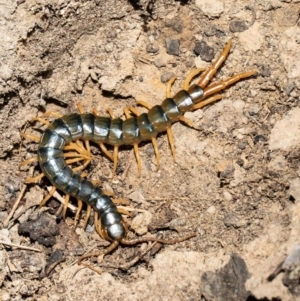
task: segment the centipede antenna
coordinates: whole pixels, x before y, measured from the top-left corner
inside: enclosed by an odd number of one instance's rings
[[[123,238],[120,242],[125,245],[133,245],[145,242],[158,242],[164,244],[174,244],[182,242],[187,240],[196,236],[196,233],[192,233],[184,237],[173,239],[170,240],[157,238],[151,237],[143,237],[131,240],[128,240]]]
[[[82,262],[84,259],[94,257],[99,257],[100,255],[104,256],[110,253],[115,249],[116,249],[119,244],[119,241],[115,241],[103,252],[99,252],[101,251],[86,254],[80,257],[77,262],[79,264],[77,265],[82,265],[98,273],[101,273],[101,271],[100,271],[94,267],[84,262]]]

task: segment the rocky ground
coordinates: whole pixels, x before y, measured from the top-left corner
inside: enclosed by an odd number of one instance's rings
[[[299,102],[300,80],[300,33],[299,22],[300,2],[296,0],[258,0],[254,1],[202,0],[188,1],[38,0],[0,1],[0,136],[1,179],[0,192],[0,300],[220,300],[295,300],[299,299],[300,259],[300,113]],[[95,232],[92,219],[83,230],[84,209],[78,226],[74,228],[74,217],[78,203],[73,200],[67,213],[66,220],[62,218],[60,200],[63,195],[59,192],[42,208],[38,207],[50,184],[45,178],[37,185],[29,184],[15,212],[13,207],[30,172],[28,166],[19,171],[19,163],[36,155],[36,143],[20,138],[20,131],[39,136],[43,128],[39,123],[30,123],[31,119],[48,111],[66,114],[76,111],[76,103],[80,102],[87,113],[95,108],[104,116],[110,107],[116,116],[124,116],[124,107],[135,106],[136,100],[144,100],[152,105],[159,104],[165,97],[166,82],[174,75],[178,77],[172,88],[174,93],[180,89],[187,74],[195,67],[208,67],[220,53],[231,37],[232,45],[229,57],[213,80],[218,81],[245,71],[257,70],[257,74],[226,89],[223,100],[203,109],[185,114],[193,121],[193,129],[179,122],[172,126],[176,148],[176,162],[173,161],[165,132],[158,137],[162,165],[158,171],[151,142],[141,143],[142,173],[139,178],[132,148],[123,146],[120,150],[117,174],[112,178],[112,163],[101,152],[97,145],[92,145],[93,162],[85,169],[88,178],[101,180],[105,189],[114,191],[117,197],[129,200],[132,215],[128,220],[131,224],[129,237],[156,235],[169,239],[195,232],[197,237],[172,245],[155,245],[147,253],[148,243],[143,243],[132,247],[122,246],[103,258],[91,258],[88,263],[102,270],[101,275],[76,263],[79,256],[94,248],[104,250],[108,244]],[[40,172],[36,165],[34,175]],[[136,107],[141,112],[146,109]]]

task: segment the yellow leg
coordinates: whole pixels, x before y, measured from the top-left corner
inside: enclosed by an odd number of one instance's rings
[[[87,205],[86,216],[84,222],[83,227],[85,230],[88,223],[91,213],[91,206],[89,205]]]
[[[99,143],[99,146],[103,153],[112,161],[114,161],[113,155],[109,152],[103,143]]]
[[[36,118],[32,118],[31,121],[32,122],[37,121],[47,126],[51,125],[50,124],[50,122],[44,119],[39,117],[34,117]]]
[[[28,165],[35,162],[38,162],[38,157],[36,156],[33,157],[24,161],[19,164],[19,168],[24,167],[22,166]]]
[[[66,146],[65,146],[63,150],[75,150],[79,153],[81,154],[85,154],[87,153],[82,144],[80,146],[80,142],[78,141],[75,142],[77,143],[71,142]]]
[[[66,160],[66,163],[69,165],[80,161],[85,160],[85,158],[79,157],[77,158],[75,158]]]
[[[223,98],[223,96],[218,94],[216,95],[215,95],[199,103],[195,104],[192,108],[192,110],[196,110],[205,106],[214,102]]]
[[[171,91],[171,87],[176,79],[178,77],[174,76],[170,79],[169,80],[166,85],[166,96],[167,98],[171,98],[172,96]]]
[[[119,146],[114,146],[113,159],[114,166],[113,167],[113,175],[114,177],[117,168],[118,156],[118,154]]]
[[[204,94],[203,98],[205,98],[226,88],[236,82],[242,79],[250,77],[258,72],[256,71],[248,71],[250,72],[246,72],[232,76],[232,77],[220,82],[216,83],[213,84],[204,89]]]
[[[149,111],[152,107],[150,104],[145,101],[138,101],[136,102],[139,106],[140,105],[148,109]]]
[[[156,137],[155,137],[151,138],[151,139],[153,146],[156,159],[157,170],[159,169],[160,163],[160,156],[158,148],[158,145]]]
[[[95,116],[99,116],[100,115],[98,110],[95,108],[94,107],[92,111]]]
[[[66,214],[68,206],[70,199],[70,195],[65,195],[65,198],[63,212],[63,216],[64,220],[66,218]]]
[[[171,150],[174,162],[176,162],[176,153],[174,143],[174,139],[171,128],[169,128],[171,127],[167,128],[167,134],[169,142],[169,143]]]
[[[138,175],[140,178],[141,174],[141,160],[139,152],[138,144],[136,142],[134,145],[133,143],[134,151],[135,155],[138,166]],[[131,111],[130,107],[126,107],[124,110],[125,115],[127,119],[130,118],[130,111]]]
[[[116,118],[115,117],[115,114],[114,116],[112,109],[108,108],[110,109],[107,109],[107,111],[112,119]]]
[[[91,158],[85,155],[73,152],[68,152],[63,154],[64,158],[71,158],[69,157],[73,158],[77,158],[80,157],[87,160],[91,159]]]
[[[209,82],[215,74],[227,57],[229,53],[232,41],[231,38],[226,45],[224,49],[220,55],[212,65],[212,66],[205,71],[200,77],[198,84],[204,91],[203,99],[204,99],[208,96],[220,91],[224,89],[230,85],[244,78],[250,77],[251,76],[258,72],[256,71],[250,71],[235,75],[232,77],[226,80],[211,85],[206,88],[205,88]]]
[[[138,175],[140,178],[141,174],[141,160],[139,152],[138,144],[136,143],[134,144],[133,145],[135,154],[138,166]]]
[[[222,64],[225,60],[229,53],[232,41],[232,39],[230,39],[226,45],[224,49],[220,55],[212,65],[210,68],[209,68],[201,75],[199,80],[198,85],[202,88],[206,87],[208,83],[212,78]]]
[[[130,205],[130,203],[127,199],[121,198],[116,198],[112,199],[113,203],[116,204]]]
[[[40,139],[40,137],[38,136],[28,134],[22,133],[20,135],[21,137],[26,139],[35,141],[35,142],[39,143]]]
[[[131,216],[132,216],[132,214],[124,208],[119,208],[117,207],[118,212],[124,215]]]
[[[48,117],[61,118],[63,115],[59,113],[51,111],[47,111],[49,112],[45,112],[41,117]]]
[[[191,127],[194,127],[194,125],[193,121],[188,118],[184,116],[180,116],[179,118],[179,122],[180,121],[186,124]]]
[[[86,160],[86,161],[83,165],[73,168],[72,167],[73,172],[77,172],[84,169],[84,167],[85,169],[87,165],[90,164],[91,160]]]
[[[48,194],[42,201],[39,206],[40,207],[44,206],[47,201],[52,197],[56,190],[56,188],[57,187],[53,186]]]
[[[77,227],[80,216],[80,214],[82,210],[83,204],[82,200],[78,199],[77,198],[77,203],[78,205],[76,213],[74,220],[74,224],[75,228]]]
[[[81,114],[85,113],[85,112],[82,105],[80,104],[82,103],[77,103],[76,105],[79,112]]]
[[[136,108],[132,107],[127,107],[126,109],[130,110],[134,115],[139,116],[140,114],[137,110]]]
[[[38,176],[34,177],[30,177],[26,179],[25,179],[24,183],[26,184],[33,183],[37,183],[44,177],[44,173],[39,174]]]

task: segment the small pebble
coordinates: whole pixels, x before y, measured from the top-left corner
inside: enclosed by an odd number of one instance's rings
[[[161,82],[164,83],[168,82],[174,75],[174,74],[173,72],[169,72],[167,73],[166,73],[161,76]]]
[[[229,194],[229,192],[225,190],[223,193],[224,199],[227,201],[232,201],[233,197],[232,196],[230,192]]]
[[[166,62],[160,57],[156,58],[154,61],[154,65],[159,68],[164,67],[166,66]]]
[[[216,210],[216,207],[212,205],[213,206],[211,206],[208,208],[207,208],[206,212],[212,215],[215,214]]]
[[[114,47],[113,43],[109,43],[105,45],[105,51],[108,52],[112,52]]]
[[[239,149],[244,150],[246,147],[246,143],[242,141],[239,141],[238,144]]]
[[[212,47],[208,46],[206,42],[204,41],[198,41],[195,43],[194,52],[198,55],[200,55],[201,59],[207,62],[209,62],[213,59],[215,55],[214,50]]]
[[[166,39],[166,46],[167,52],[168,54],[173,55],[179,56],[180,50],[180,42],[177,40],[170,39]]]
[[[264,142],[262,141],[266,141],[266,138],[262,135],[256,135],[254,139],[254,144],[256,144],[261,141]]]
[[[146,51],[149,53],[157,53],[159,50],[159,45],[156,43],[151,43],[146,46]]]
[[[175,31],[179,33],[182,33],[183,29],[183,27],[181,19],[178,17],[174,17],[174,18],[166,22],[166,26],[169,27],[170,27]]]
[[[233,20],[235,21],[231,21],[229,26],[229,30],[234,33],[237,32],[242,32],[248,29],[248,27],[246,23],[244,21],[240,20]]]

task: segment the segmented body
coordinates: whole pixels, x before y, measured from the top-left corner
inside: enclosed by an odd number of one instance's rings
[[[157,105],[151,108],[148,113],[144,113],[136,117],[132,117],[125,120],[118,118],[113,119],[106,117],[101,117],[90,114],[73,114],[64,116],[53,121],[44,132],[39,143],[38,152],[38,158],[42,171],[55,186],[67,194],[83,201],[92,206],[99,215],[101,223],[109,239],[113,241],[121,241],[125,235],[125,227],[123,223],[121,214],[117,210],[116,206],[112,201],[101,189],[79,175],[74,173],[67,164],[63,156],[63,147],[71,141],[80,139],[117,146],[122,145],[132,145],[156,137],[158,133],[164,132],[171,124],[179,120],[184,113],[188,111],[204,97],[204,91],[199,85],[193,85],[187,90],[181,90],[172,98],[166,98],[161,105]]]

